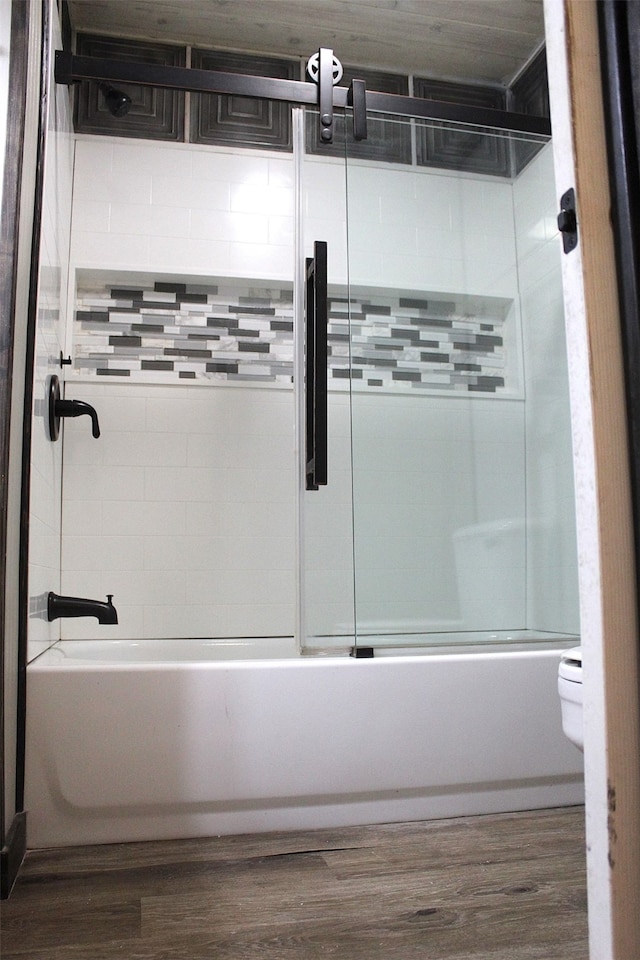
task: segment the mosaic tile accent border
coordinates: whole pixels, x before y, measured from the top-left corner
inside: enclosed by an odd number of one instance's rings
[[[74,338],[74,369],[82,374],[166,383],[186,380],[272,382],[291,383],[293,371],[293,287],[255,288],[247,282],[229,280],[211,284],[185,283],[157,280],[144,285],[101,283],[78,286]]]
[[[507,301],[501,301],[499,310],[495,299],[490,301],[494,308],[489,314],[461,312],[459,302],[398,296],[394,297],[377,296],[359,299],[331,298],[329,308],[328,352],[330,381],[350,379],[355,387],[393,389],[462,391],[468,393],[497,393],[514,386],[508,382],[504,329]]]
[[[293,291],[291,286],[258,286],[248,281],[224,279],[208,284],[154,280],[139,284],[92,279],[79,281],[74,329],[74,373],[137,382],[204,382],[291,385],[293,378]],[[329,383],[331,389],[356,389],[400,392],[418,390],[494,394],[515,392],[505,350],[505,323],[512,301],[499,298],[474,298],[472,311],[466,297],[446,301],[407,296],[365,295],[349,300],[339,292],[330,296],[328,337]]]

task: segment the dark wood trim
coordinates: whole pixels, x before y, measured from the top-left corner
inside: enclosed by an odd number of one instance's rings
[[[60,16],[63,47],[64,51],[71,51],[72,47],[73,34],[73,30],[69,8],[68,0],[58,0],[58,8]]]
[[[24,811],[16,814],[7,835],[6,841],[0,852],[0,900],[6,900],[10,895],[25,857],[26,853],[26,824],[27,816]]]
[[[7,132],[3,178],[2,209],[0,215],[0,410],[2,414],[0,418],[0,556],[6,557],[7,539],[8,482],[10,443],[10,416],[12,395],[16,289],[17,285],[17,237],[20,212],[20,187],[22,180],[23,142],[26,108],[29,5],[21,3],[12,3],[12,9]],[[0,847],[5,845],[6,796],[8,772],[5,768],[4,744],[6,724],[4,701],[6,642],[5,632],[6,616],[6,581],[3,569],[0,578],[0,700],[3,705],[0,709],[0,748],[2,752],[2,762],[0,774]]]
[[[635,33],[633,19],[635,5],[622,0],[598,0],[597,8],[601,55],[605,124],[612,199],[611,213],[615,242],[618,290],[623,347],[632,503],[634,520],[636,568],[638,579],[638,596],[640,596],[640,225],[637,218],[640,205],[639,129],[637,125],[634,97],[640,95],[640,77],[633,77],[632,48],[640,39],[640,23],[636,14]]]
[[[50,57],[48,40],[50,27],[49,6],[47,0],[42,1],[40,93],[36,164],[27,319],[23,424],[21,509],[20,528],[19,599],[20,618],[19,629],[18,684],[17,768],[16,775],[16,810],[21,811],[24,807],[24,790],[26,735],[26,692],[28,640],[29,579],[29,534],[33,389],[37,322],[40,255],[44,191],[45,157],[49,88]]]

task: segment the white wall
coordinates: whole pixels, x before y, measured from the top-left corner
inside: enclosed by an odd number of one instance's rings
[[[59,636],[59,624],[46,621],[46,597],[49,591],[59,592],[60,586],[61,493],[62,442],[52,443],[49,438],[47,415],[47,395],[51,374],[64,377],[59,361],[65,338],[73,158],[72,127],[67,87],[54,83],[52,60],[49,88],[40,265],[37,310],[31,460],[31,504],[29,546],[30,554],[29,577],[29,656],[34,657]],[[51,47],[58,50],[62,44],[55,4],[51,4]]]
[[[256,387],[162,386],[80,381],[71,375],[66,394],[95,403],[104,426],[101,440],[92,440],[86,420],[66,422],[63,541],[63,593],[100,597],[111,591],[122,618],[118,628],[99,627],[95,620],[65,621],[65,636],[193,636],[292,633],[295,580],[292,391]],[[467,584],[461,598],[455,564],[454,533],[461,528],[524,517],[526,465],[522,400],[483,397],[357,395],[355,473],[359,619],[368,624],[432,627],[460,624],[462,601],[487,599],[482,583]],[[234,276],[284,280],[293,276],[293,163],[283,155],[91,137],[77,140],[71,267],[188,277]],[[349,173],[351,282],[410,290],[517,298],[512,185],[501,181],[359,163]],[[331,487],[312,496],[305,530],[310,634],[349,631],[353,617],[348,396],[336,394],[331,399]],[[315,239],[328,239],[332,282],[346,282],[345,183],[341,163],[310,158],[304,163],[305,252]],[[477,629],[526,627],[524,564],[502,620],[476,624]],[[534,247],[527,253],[533,288],[539,253]],[[544,490],[535,503],[536,520],[546,500]]]

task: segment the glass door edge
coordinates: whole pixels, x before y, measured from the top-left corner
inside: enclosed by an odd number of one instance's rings
[[[298,653],[304,652],[306,631],[305,596],[305,543],[304,512],[305,468],[304,446],[305,414],[304,377],[304,320],[305,298],[304,282],[303,177],[303,168],[305,148],[305,115],[303,107],[292,107],[292,129],[294,164],[294,385],[294,451],[296,475],[295,495],[296,561],[296,595],[295,640]]]

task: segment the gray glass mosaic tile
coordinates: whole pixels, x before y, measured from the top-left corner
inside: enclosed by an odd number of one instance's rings
[[[248,281],[220,279],[208,286],[154,279],[145,286],[108,282],[95,276],[79,281],[74,329],[74,374],[168,383],[187,379],[202,382],[291,385],[293,379],[293,292],[291,286],[256,287]],[[513,393],[515,386],[506,355],[505,326],[512,301],[500,298],[419,299],[400,295],[364,294],[347,299],[340,290],[329,298],[328,359],[330,389],[347,389],[351,381],[364,390],[451,390],[470,393]]]

